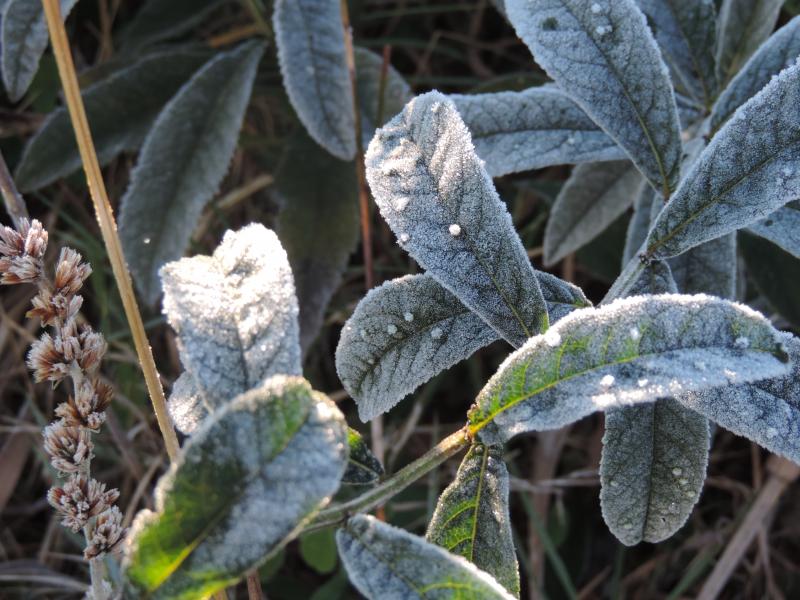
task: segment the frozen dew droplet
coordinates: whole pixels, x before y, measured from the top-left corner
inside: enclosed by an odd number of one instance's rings
[[[414,319],[414,315],[410,312],[405,312],[404,314],[404,318],[406,322],[412,322]]]
[[[407,243],[410,239],[410,238],[409,234],[405,233],[401,233],[399,237],[399,241],[402,243]]]
[[[619,482],[615,480],[611,480],[610,483],[611,487],[619,487]]]
[[[397,327],[393,324],[389,324],[387,327],[387,332],[389,335],[393,335],[398,332],[397,331]]]
[[[746,349],[749,347],[750,343],[749,339],[747,337],[741,336],[735,339],[735,346],[738,348],[742,349]]]
[[[682,474],[682,469],[677,467],[676,467],[672,469],[672,474],[677,477],[681,476]]]
[[[646,386],[648,383],[648,379],[644,378],[638,380],[638,386],[642,388]]]
[[[481,445],[476,445],[474,449],[474,453],[477,454],[481,454],[483,451],[483,446]]]
[[[371,365],[374,365],[375,363],[375,362],[374,358],[369,358],[367,362]]]
[[[688,484],[688,479],[684,478],[680,478],[682,479],[679,479],[679,484],[682,486],[684,486]]]
[[[636,327],[632,327],[629,332],[630,333],[630,337],[635,341],[639,340],[641,336],[639,329]]]
[[[602,7],[597,3],[593,3],[591,7],[591,9],[592,13],[597,14],[598,14],[602,11]]]
[[[693,498],[695,495],[693,491],[691,490],[686,490],[685,492],[685,496],[688,498]]]
[[[559,333],[553,329],[549,329],[544,335],[544,340],[548,347],[556,347],[560,345],[562,339]]]
[[[263,352],[265,352],[267,349],[267,345],[265,344],[261,344],[260,346],[260,350]]]
[[[629,530],[633,529],[633,527],[632,523],[628,522],[626,522],[623,526],[623,527],[625,530]]]
[[[401,212],[407,207],[410,201],[410,196],[402,196],[394,199],[393,205],[396,211]]]
[[[443,332],[440,328],[436,327],[431,330],[431,337],[434,339],[439,339],[443,336]]]
[[[769,427],[768,429],[767,427],[766,434],[767,438],[771,439],[777,436],[779,434],[778,433],[777,429],[773,427]]]
[[[462,230],[461,231],[461,226],[457,224],[451,224],[449,227],[449,232],[452,236],[456,237],[460,235]]]
[[[609,374],[607,374],[601,379],[600,384],[601,386],[605,387],[609,387],[613,385],[615,380],[614,376]]]
[[[570,145],[574,145],[575,143],[575,137],[571,135],[567,138],[567,143]]]
[[[143,239],[143,243],[146,245],[150,244],[151,240],[151,238],[147,237]]]

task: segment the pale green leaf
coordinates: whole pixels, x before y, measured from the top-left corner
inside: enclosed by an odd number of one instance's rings
[[[125,27],[119,36],[122,50],[127,53],[135,53],[145,46],[177,36],[192,29],[204,21],[214,9],[221,5],[226,0],[147,0],[141,8],[136,12],[135,16]]]
[[[721,82],[725,82],[742,68],[747,60],[772,33],[785,0],[722,0],[719,17],[718,44],[716,54],[718,77]]]
[[[387,67],[385,77],[382,73],[383,65],[383,57],[365,48],[355,47],[354,52],[358,103],[360,108],[363,144],[367,146],[374,135],[376,129],[382,126],[389,120],[401,111],[407,102],[411,100],[413,94],[410,87],[403,77],[390,63]]]
[[[375,483],[384,475],[384,468],[368,447],[364,439],[358,432],[351,428],[348,428],[348,439],[349,451],[347,468],[342,479],[342,483],[353,485],[370,485]]]

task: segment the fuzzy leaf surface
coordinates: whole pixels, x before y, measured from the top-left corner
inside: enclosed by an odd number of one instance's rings
[[[301,369],[297,319],[298,311],[291,270],[285,253],[276,235],[259,224],[252,224],[236,232],[228,232],[212,256],[196,256],[168,264],[161,270],[164,287],[164,312],[178,336],[178,347],[183,365],[194,379],[204,402],[190,400],[193,412],[195,423],[202,421],[207,407],[219,408],[236,396],[259,385],[273,375],[300,375]],[[172,414],[189,412],[189,405],[171,402]],[[193,398],[195,394],[184,392],[180,397]]]
[[[791,372],[785,376],[762,380],[756,382],[690,393],[677,398],[684,406],[701,414],[725,428],[751,440],[773,452],[800,464],[800,340],[786,332],[782,336],[792,362]]]
[[[695,390],[782,375],[788,370],[788,359],[777,333],[764,317],[744,306],[703,295],[691,296],[665,294],[621,299],[604,306],[576,311],[556,324],[545,334],[530,339],[521,349],[510,355],[480,393],[469,415],[470,430],[478,433],[486,443],[499,443],[525,432],[560,428],[599,410],[636,404]]]
[[[350,519],[336,535],[340,555],[353,585],[369,600],[510,600],[514,598],[498,582],[463,558],[449,553],[443,549],[403,530],[381,522],[371,516],[359,515]]]
[[[40,59],[48,44],[48,31],[41,2],[30,0],[5,0],[5,5],[0,5],[2,12],[0,20],[0,69],[8,98],[13,102],[17,102],[24,96],[37,72]],[[77,0],[59,0],[62,17],[66,19]]]
[[[513,595],[519,598],[520,588],[519,573],[509,514],[509,473],[502,458],[503,447],[473,444],[461,464],[454,480],[441,494],[426,534],[426,539],[452,553],[463,557],[491,575]]]
[[[662,57],[669,67],[674,81],[701,106],[710,106],[716,96],[717,86],[715,69],[716,27],[716,11],[713,3],[702,0],[635,0],[646,16],[661,51]]]
[[[337,489],[346,465],[347,445],[345,420],[333,403],[321,394],[312,391],[306,380],[278,375],[261,387],[245,393],[213,416],[191,437],[166,475],[159,482],[155,491],[156,511],[142,511],[135,520],[126,544],[125,575],[132,590],[129,597],[178,600],[204,597],[235,582],[294,537],[300,526],[328,501]]]
[[[521,92],[503,92],[467,95],[449,95],[471,133],[477,155],[485,161],[486,170],[493,177],[556,165],[621,159],[626,156],[620,147],[568,96],[553,86],[535,87]]]
[[[499,336],[492,328],[429,275],[421,274],[394,279],[372,289],[359,303],[354,313],[344,326],[336,352],[336,368],[345,388],[358,404],[360,419],[367,421],[389,410],[401,400],[435,375],[467,358],[479,349],[497,340]],[[537,273],[553,322],[575,309],[590,305],[578,288],[546,273]]]
[[[552,265],[594,239],[627,210],[641,192],[645,182],[638,171],[628,160],[603,163],[593,163],[578,165],[560,191],[551,210],[544,237],[544,265]]]
[[[800,210],[789,206],[785,206],[766,218],[756,223],[749,228],[750,232],[770,241],[795,257],[800,259]]]
[[[283,82],[291,103],[310,136],[320,145],[340,160],[351,161],[356,153],[353,91],[346,61],[345,40],[339,3],[334,0],[276,0],[273,15],[273,24]]]
[[[365,48],[355,47],[354,54],[358,102],[361,115],[362,135],[364,147],[368,146],[376,130],[401,111],[405,105],[413,96],[412,90],[401,74],[390,63],[386,73],[385,88],[381,99],[381,84],[383,61],[383,57]]]
[[[649,186],[645,186],[637,197],[634,203],[634,210],[630,221],[629,221],[623,253],[622,265],[624,266],[630,262],[636,255],[647,237],[651,221],[651,216],[654,204],[661,202]]]
[[[148,304],[155,304],[160,294],[159,269],[168,262],[179,259],[184,253],[204,207],[218,190],[234,152],[259,61],[263,52],[263,45],[257,42],[247,42],[210,60],[183,86],[162,111],[145,139],[137,164],[131,175],[131,182],[121,202],[119,233],[125,255],[141,294]]]
[[[713,108],[711,119],[711,130],[716,131],[742,105],[768,84],[772,77],[784,69],[794,64],[800,54],[800,17],[796,17],[771,36],[746,63],[720,95]]]
[[[348,427],[348,442],[349,450],[347,467],[342,479],[342,483],[353,485],[370,485],[376,483],[384,474],[384,468],[380,462],[371,451],[363,437],[355,430]]]
[[[701,415],[685,408],[674,399],[664,398],[651,403],[607,411],[601,467],[601,501],[603,516],[613,534],[625,545],[634,545],[642,541],[657,543],[673,535],[686,521],[699,498],[705,478],[710,440],[709,422]]]
[[[681,293],[705,293],[727,299],[734,299],[736,292],[737,269],[736,234],[729,234],[695,247],[669,261],[673,276]]]
[[[784,0],[723,0],[719,15],[719,30],[716,57],[718,76],[721,82],[725,82],[734,74],[738,72],[749,58],[773,32]]]
[[[518,34],[531,50],[535,59],[566,93],[575,99],[582,109],[621,146],[654,187],[667,196],[675,189],[679,176],[681,149],[680,129],[674,93],[666,67],[643,15],[633,0],[600,0],[593,2],[582,0],[506,0],[508,15]]]
[[[209,58],[208,52],[196,50],[169,50],[146,55],[135,63],[84,89],[82,95],[100,165],[106,165],[122,152],[133,152],[139,148],[163,107]],[[16,172],[16,183],[22,191],[34,190],[45,186],[81,168],[81,161],[67,109],[62,106],[53,111],[28,143]]]
[[[193,28],[201,23],[208,17],[210,12],[222,4],[226,0],[148,0],[137,12],[135,16],[119,36],[123,52],[134,53],[145,46],[177,36]]]
[[[288,255],[297,290],[300,312],[300,342],[305,353],[317,336],[323,323],[326,309],[340,282],[350,256],[355,249],[360,235],[356,180],[354,166],[333,157],[310,139],[304,131],[300,131],[288,141],[284,155],[275,177],[275,189],[282,202],[277,224],[278,234]]]
[[[367,178],[382,215],[405,249],[434,277],[513,345],[519,346],[529,337],[548,327],[547,309],[536,276],[507,211],[474,150],[469,133],[452,102],[437,92],[430,92],[412,100],[402,112],[377,132],[366,154]]]
[[[678,255],[699,244],[727,234],[767,216],[788,202],[800,197],[800,169],[796,166],[800,156],[800,125],[795,108],[800,100],[800,65],[794,65],[777,76],[760,92],[737,111],[703,151],[687,173],[675,194],[655,221],[646,242],[646,253],[651,257],[663,259]]]

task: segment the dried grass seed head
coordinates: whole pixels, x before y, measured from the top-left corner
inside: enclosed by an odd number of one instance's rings
[[[60,420],[52,423],[43,430],[44,448],[50,457],[53,467],[63,473],[76,473],[85,467],[87,461],[91,460],[93,445],[89,431],[80,427],[70,427]]]
[[[61,487],[54,487],[49,490],[47,497],[48,501],[62,517],[62,525],[76,532],[83,528],[88,522],[90,518],[100,515],[112,508],[119,496],[118,490],[114,489],[106,490],[106,485],[96,480],[81,475],[72,477]]]

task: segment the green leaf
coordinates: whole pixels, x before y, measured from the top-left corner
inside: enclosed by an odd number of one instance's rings
[[[337,562],[337,552],[334,531],[331,529],[324,529],[319,531],[306,534],[300,537],[299,542],[300,553],[305,563],[317,572],[321,574],[327,574],[332,572],[336,568]]]
[[[175,49],[148,54],[131,65],[84,89],[82,95],[100,165],[106,165],[122,152],[132,152],[138,149],[163,107],[210,56],[205,50]],[[52,112],[28,143],[16,172],[15,180],[22,191],[31,191],[45,186],[81,168],[81,161],[67,109],[62,106]]]
[[[134,53],[143,47],[163,40],[175,37],[190,30],[201,23],[208,16],[211,11],[222,4],[225,0],[148,0],[137,12],[132,21],[127,25],[119,36],[122,50],[128,53]]]
[[[553,85],[532,88],[519,92],[506,91],[486,94],[450,95],[466,125],[470,130],[477,154],[485,163],[486,169],[493,177],[555,165],[622,159],[626,156],[620,147],[568,96]]]
[[[404,248],[438,281],[512,344],[518,347],[531,335],[548,328],[548,319],[546,305],[536,276],[508,213],[473,148],[470,136],[453,103],[437,92],[430,92],[412,100],[402,112],[376,133],[366,156],[367,177],[381,213]]]
[[[164,288],[164,312],[178,336],[178,351],[189,376],[178,379],[168,406],[175,422],[184,433],[191,433],[209,414],[240,394],[260,385],[272,375],[300,375],[301,369],[297,316],[298,312],[291,271],[285,254],[275,234],[257,223],[235,232],[228,232],[212,256],[195,256],[168,264],[161,271]]]
[[[289,140],[275,176],[275,188],[282,204],[277,224],[278,234],[287,252],[294,276],[300,309],[300,343],[305,353],[320,331],[329,301],[336,290],[359,239],[359,217],[354,164],[336,159],[317,145],[301,130]]]
[[[348,428],[348,439],[349,451],[347,468],[343,477],[342,483],[353,485],[370,485],[376,483],[384,474],[384,468],[378,459],[373,455],[362,436],[352,428]]]
[[[470,561],[480,569],[490,574],[514,596],[519,598],[520,588],[519,574],[509,514],[509,485],[508,472],[502,458],[502,446],[488,446],[479,443],[472,446],[462,462],[455,479],[441,495],[426,534],[426,539]]]
[[[243,394],[207,421],[189,440],[166,475],[159,482],[155,493],[156,512],[144,511],[136,517],[127,541],[124,566],[131,597],[176,600],[204,597],[237,581],[247,572],[261,564],[296,535],[299,530],[336,491],[347,462],[346,427],[342,415],[331,401],[315,391],[301,378],[275,376],[262,387]]]
[[[721,82],[725,82],[740,70],[747,60],[772,33],[778,18],[784,0],[723,0],[719,17],[718,45],[716,55],[718,77]]]
[[[203,66],[166,106],[145,139],[137,165],[131,175],[131,182],[121,202],[119,230],[124,252],[139,290],[147,303],[154,304],[160,295],[158,270],[167,262],[179,259],[183,254],[204,207],[217,191],[233,155],[259,61],[263,52],[263,44],[256,42],[247,42],[232,50],[219,54]]]
[[[603,516],[613,534],[626,545],[634,545],[642,541],[656,543],[668,538],[685,523],[699,498],[705,478],[710,440],[709,422],[701,415],[684,407],[675,400],[668,398],[642,405],[609,410],[606,415],[606,433],[603,439],[603,451],[601,465],[601,500]]]
[[[273,23],[281,72],[285,89],[299,118],[312,138],[330,153],[342,160],[351,161],[356,154],[353,90],[346,60],[344,29],[340,12],[340,3],[334,0],[275,0]]]
[[[0,68],[4,85],[9,99],[13,102],[17,102],[23,97],[34,78],[38,69],[39,61],[48,44],[48,31],[41,2],[34,0],[6,0],[5,6],[0,6],[2,13],[0,20]],[[60,0],[60,8],[63,18],[67,17],[78,0]]]
[[[795,62],[800,54],[800,18],[795,18],[770,37],[746,63],[719,97],[713,108],[710,127],[712,132],[716,132],[738,108],[767,85],[772,77]]]
[[[707,296],[685,296],[666,294],[621,299],[600,308],[577,310],[556,324],[545,334],[530,339],[520,350],[510,355],[480,393],[469,415],[470,431],[479,434],[485,443],[498,443],[524,432],[560,428],[599,410],[636,404],[714,386],[778,376],[786,372],[788,359],[777,333],[764,317],[744,306]]]
[[[337,543],[339,551],[353,585],[369,600],[427,600],[433,598],[459,600],[509,600],[514,598],[488,574],[480,570],[463,558],[449,553],[441,548],[407,532],[381,522],[370,516],[359,515],[349,520],[345,526],[337,532]]]
[[[594,239],[623,214],[641,193],[645,182],[635,167],[628,160],[578,165],[562,188],[551,210],[544,237],[544,265],[552,265]]]
[[[716,40],[716,11],[713,2],[702,0],[636,0],[647,19],[661,50],[662,57],[669,67],[676,87],[685,91],[700,106],[710,107],[716,97],[717,91],[715,52]]]
[[[681,137],[675,98],[667,69],[643,15],[633,0],[506,0],[508,15],[518,34],[531,50],[535,59],[558,85],[575,100],[588,115],[621,146],[654,187],[668,198],[678,183],[681,157]]]

